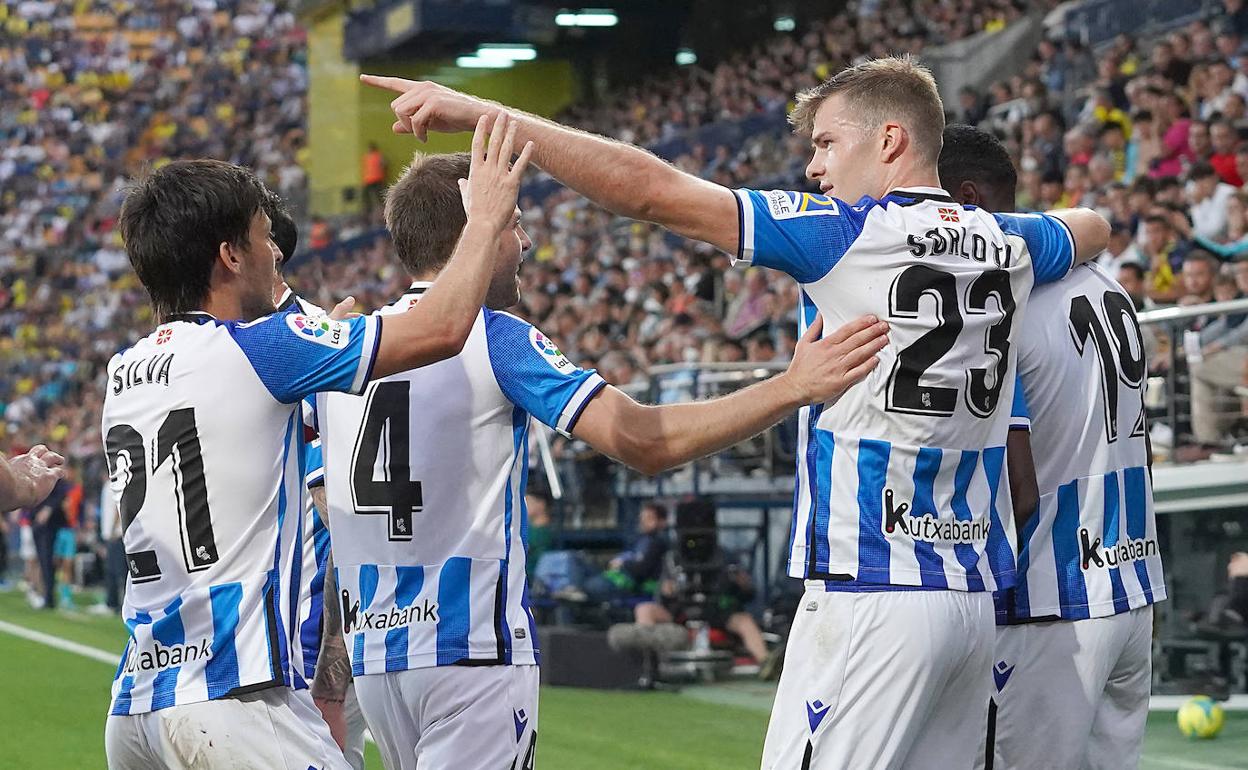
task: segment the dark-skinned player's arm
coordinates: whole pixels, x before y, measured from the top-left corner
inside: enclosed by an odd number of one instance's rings
[[[1011,407],[1010,427],[1007,439],[1006,463],[1009,480],[1009,489],[1014,512],[1016,535],[1019,539],[1017,546],[1021,548],[1021,535],[1027,522],[1037,512],[1039,501],[1039,490],[1030,437],[1031,421],[1021,378],[1016,377],[1014,397]]]
[[[726,396],[705,401],[657,406],[641,405],[614,387],[603,388],[585,408],[572,430],[573,435],[605,454],[651,476],[737,444],[770,427],[803,405],[832,402],[867,375],[878,363],[877,353],[887,344],[887,324],[869,315],[847,323],[821,340],[822,319],[817,317],[798,344],[789,369],[767,380]]]
[[[479,314],[492,276],[501,238],[511,227],[521,181],[533,151],[533,144],[526,144],[513,165],[511,161],[518,124],[501,112],[494,117],[492,130],[484,116],[475,121],[469,178],[461,187],[464,193],[467,221],[451,259],[417,304],[406,312],[385,317],[371,378],[375,379],[452,357],[461,351]]]
[[[399,133],[412,133],[423,142],[429,132],[452,133],[470,130],[482,116],[512,115],[517,127],[517,141],[534,141],[533,162],[566,186],[613,213],[633,219],[654,222],[682,236],[709,243],[730,254],[737,254],[740,240],[736,197],[730,189],[686,173],[641,148],[572,128],[493,102],[480,99],[431,82],[362,74],[362,82],[398,94],[391,104],[397,119],[392,128]]]

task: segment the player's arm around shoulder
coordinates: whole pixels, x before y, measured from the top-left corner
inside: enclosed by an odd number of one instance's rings
[[[1107,248],[1111,227],[1109,222],[1097,212],[1086,208],[1053,210],[1047,214],[1058,220],[1069,229],[1074,246],[1074,264],[1081,264],[1092,260]]]
[[[727,396],[700,402],[654,406],[641,405],[614,387],[606,387],[586,406],[572,433],[598,450],[646,474],[653,475],[732,446],[770,427],[801,406],[835,401],[848,389],[863,379],[878,363],[876,355],[887,343],[887,325],[868,315],[850,322],[823,338],[821,318],[811,325],[798,345],[792,362],[786,372]]]

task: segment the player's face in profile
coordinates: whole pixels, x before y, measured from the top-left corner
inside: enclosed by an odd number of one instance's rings
[[[826,99],[816,112],[812,133],[813,156],[806,169],[807,177],[819,184],[823,193],[851,203],[866,195],[877,197],[887,191],[877,189],[876,179],[881,172],[876,132],[867,129],[846,106],[842,97],[837,94]]]
[[[240,304],[244,320],[250,321],[274,312],[274,287],[278,280],[276,260],[281,256],[271,238],[271,223],[264,211],[259,211],[253,216],[248,235],[248,243],[239,251],[241,264],[240,281]]]
[[[520,287],[518,275],[525,254],[533,244],[520,223],[520,211],[518,207],[514,213],[512,229],[500,239],[500,251],[495,263],[495,271],[485,299],[486,306],[495,311],[515,306],[520,301]]]

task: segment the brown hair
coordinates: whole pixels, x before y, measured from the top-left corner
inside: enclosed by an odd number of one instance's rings
[[[816,112],[826,99],[837,94],[842,95],[848,108],[867,122],[869,129],[874,130],[887,120],[898,120],[908,131],[916,149],[925,160],[935,163],[939,156],[945,124],[943,104],[931,72],[908,55],[870,60],[843,70],[817,86],[797,94],[795,107],[788,118],[797,133],[808,136],[812,134]]]
[[[387,193],[384,212],[385,222],[394,243],[398,259],[410,275],[418,275],[442,268],[450,259],[467,220],[457,180],[468,178],[471,159],[469,153],[458,153],[429,155],[418,153]]]

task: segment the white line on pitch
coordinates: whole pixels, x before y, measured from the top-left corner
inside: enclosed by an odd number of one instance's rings
[[[19,637],[112,665],[118,664],[121,656],[115,652],[109,652],[67,640],[48,634],[3,621],[0,621],[0,631]]]

